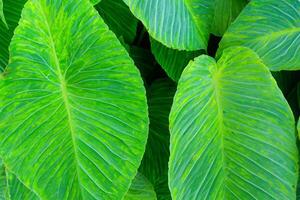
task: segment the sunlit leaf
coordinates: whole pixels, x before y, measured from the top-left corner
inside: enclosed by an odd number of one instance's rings
[[[10,45],[10,60],[4,80],[0,82],[1,86],[0,105],[1,109],[0,122],[0,151],[4,161],[9,169],[27,186],[32,189],[43,199],[121,199],[127,191],[141,161],[145,148],[148,126],[146,99],[142,81],[138,72],[128,54],[112,32],[111,33],[88,0],[30,0],[25,5],[20,22]]]
[[[170,187],[173,199],[295,199],[295,189],[297,181],[298,157],[293,115],[288,105],[271,74],[254,52],[244,47],[233,47],[224,51],[222,56],[217,62],[209,56],[200,56],[185,69],[179,83],[170,115],[170,128],[171,136],[170,145],[169,177]]]
[[[255,51],[260,57],[262,59],[266,66],[275,71],[282,70],[295,70],[300,69],[300,10],[300,0],[252,0],[242,12],[235,22],[231,25],[221,41],[220,48],[220,52],[224,49],[230,46],[240,45],[248,47]]]
[[[142,21],[152,37],[168,47],[183,50],[191,50],[206,49],[209,36],[209,24],[213,16],[213,1],[201,0],[123,0],[129,7],[132,12],[138,19]]]
[[[1,177],[0,178],[0,199],[15,200],[37,200],[39,199],[37,195],[31,190],[26,187],[15,175],[8,171],[8,170],[2,160],[0,160]]]

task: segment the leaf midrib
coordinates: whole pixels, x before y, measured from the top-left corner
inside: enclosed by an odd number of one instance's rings
[[[221,92],[220,85],[220,81],[221,67],[218,67],[218,63],[216,61],[215,63],[215,68],[213,73],[212,74],[213,87],[214,91],[214,95],[217,106],[218,111],[217,116],[219,120],[219,128],[218,126],[220,137],[221,135],[221,141],[222,167],[223,172],[225,172],[226,166],[225,154],[224,141],[224,131],[221,130],[224,130],[224,125],[223,107],[221,101],[221,97],[220,90]],[[224,177],[223,183],[225,186],[226,173]],[[225,193],[224,194],[225,196]]]
[[[78,164],[78,153],[75,147],[76,147],[75,132],[73,124],[73,122],[69,100],[67,95],[68,93],[65,78],[60,68],[60,64],[56,50],[55,44],[51,30],[50,26],[46,17],[45,12],[42,5],[40,1],[38,1],[46,26],[50,39],[50,47],[52,52],[51,53],[53,54],[56,67],[56,68],[58,72],[57,74],[59,79],[61,92],[66,111],[67,111],[68,124],[70,129],[74,154],[75,159]],[[76,163],[76,172],[77,180],[80,186],[81,186],[80,182],[78,165]],[[80,187],[81,193],[82,195],[82,188]]]
[[[260,37],[257,37],[257,40],[271,39],[269,38],[275,39],[282,36],[287,35],[293,34],[297,32],[300,32],[300,27],[292,27],[294,28],[290,28],[279,31],[266,34]]]

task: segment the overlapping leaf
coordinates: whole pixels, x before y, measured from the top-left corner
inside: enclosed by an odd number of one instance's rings
[[[298,180],[296,194],[296,199],[299,200],[300,198],[300,182],[299,175],[300,173],[298,175]],[[299,140],[300,134],[300,119],[299,117],[297,125],[298,138]],[[298,147],[299,149],[299,144]],[[300,171],[300,169],[298,170]]]
[[[235,19],[236,18],[247,3],[247,0],[214,0],[214,18],[213,23],[211,27],[211,32],[216,35],[218,36],[222,36],[229,26]]]
[[[129,54],[134,61],[135,64],[138,68],[146,84],[150,84],[154,78],[158,74],[162,71],[155,61],[155,59],[151,53],[150,50],[144,49],[140,47],[136,46],[131,46],[129,50]]]
[[[141,173],[138,173],[132,183],[130,188],[124,198],[124,200],[155,200],[157,199],[156,196],[154,189],[152,185],[147,179],[148,178],[144,177]]]
[[[296,0],[282,0],[278,1],[270,0],[252,0],[233,24],[229,28],[222,40],[220,46],[220,51],[230,46],[240,45],[248,47],[254,50],[258,54],[265,64],[266,66],[275,71],[282,70],[295,70],[300,69],[300,1]]]
[[[6,0],[0,2],[3,3],[3,11],[4,15],[1,17],[0,13],[0,19],[5,16],[5,20],[6,24],[0,21],[0,66],[0,72],[2,72],[6,66],[8,62],[9,57],[9,53],[8,48],[16,26],[18,25],[18,23],[21,13],[21,11],[26,1],[27,0]],[[0,7],[0,12],[1,12],[1,5]]]
[[[1,83],[0,148],[3,158],[9,169],[18,176],[25,185],[32,189],[43,199],[121,199],[126,193],[140,163],[145,147],[148,125],[146,99],[142,81],[126,51],[100,18],[88,0],[31,0],[26,3],[20,22],[10,46],[10,52],[11,56],[5,79]]]
[[[189,62],[189,61],[203,53],[202,51],[185,51],[183,50],[181,51],[169,48],[161,44],[155,40],[151,38],[151,50],[157,61],[162,67],[166,72],[170,78],[177,82],[179,79],[183,70]]]
[[[253,51],[244,47],[234,47],[224,51],[220,60],[216,63],[213,58],[206,56],[200,56],[185,69],[179,83],[170,115],[171,147],[171,152],[169,164],[169,182],[173,199],[295,199],[295,190],[297,179],[297,163],[298,159],[293,115],[288,105],[271,74]]]
[[[152,37],[168,47],[183,50],[191,50],[206,49],[209,35],[209,24],[214,12],[212,8],[213,1],[201,0],[124,0],[134,15],[143,22],[144,25],[147,29]]]
[[[146,151],[141,165],[140,170],[153,184],[159,200],[171,199],[170,194],[168,187],[168,181],[167,177],[168,171],[169,145],[169,127],[168,118],[176,88],[176,86],[171,80],[167,79],[159,79],[154,82],[148,90],[148,98],[149,112],[150,124],[148,141]]]
[[[90,1],[93,5],[97,5],[98,3],[102,1],[103,0],[90,0]]]
[[[1,19],[2,23],[4,23],[4,24],[8,29],[7,25],[4,14],[3,9],[3,2],[4,1],[0,0],[0,21]]]
[[[96,8],[99,12],[99,13],[106,23],[110,28],[118,37],[122,36],[127,43],[130,44],[134,41],[136,34],[138,22],[138,20],[133,16],[128,7],[123,1],[124,0],[103,0],[98,4],[97,3]]]

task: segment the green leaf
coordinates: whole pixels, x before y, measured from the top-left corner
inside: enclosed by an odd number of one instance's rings
[[[94,5],[96,5],[102,1],[103,0],[90,0],[90,2]]]
[[[285,96],[289,94],[297,84],[299,80],[300,76],[300,73],[289,71],[273,71],[272,74],[282,92]]]
[[[296,191],[297,196],[296,199],[299,200],[300,198],[300,179],[299,178],[300,172],[298,175],[298,176],[297,193]],[[300,116],[299,118],[297,127],[298,133],[298,137],[300,137]],[[299,173],[300,171],[300,167],[299,169]],[[298,148],[299,150],[299,145]],[[300,95],[299,96],[300,98]]]
[[[151,41],[151,50],[157,61],[162,67],[166,72],[170,78],[177,82],[179,79],[183,70],[189,62],[191,60],[203,53],[203,51],[183,51],[185,50],[179,51],[180,50],[171,49],[163,45],[155,40],[151,38],[150,43]]]
[[[20,22],[10,46],[11,57],[6,76],[1,82],[0,111],[0,151],[4,161],[12,172],[17,175],[24,184],[33,190],[43,199],[121,199],[127,191],[140,163],[144,152],[148,129],[148,122],[145,90],[139,73],[126,51],[114,35],[107,27],[88,0],[29,0],[25,5]]]
[[[235,22],[231,25],[225,34],[220,44],[219,54],[224,49],[230,46],[240,45],[251,48],[253,50],[260,56],[266,66],[273,71],[286,70],[295,70],[300,69],[300,45],[300,1],[296,0],[283,0],[279,1],[273,0],[252,0],[242,12]]]
[[[130,46],[129,53],[135,64],[138,68],[143,78],[145,83],[149,83],[153,80],[155,75],[159,73],[160,68],[155,61],[155,59],[149,50],[136,46]]]
[[[296,118],[298,117],[300,112],[299,113],[298,97],[297,93],[298,91],[298,86],[297,85],[293,87],[295,88],[292,88],[286,96],[286,99],[288,102],[292,111],[293,111],[294,117]]]
[[[6,199],[7,193],[7,186],[6,171],[4,167],[4,164],[2,160],[0,158],[0,172],[1,170],[0,175],[0,199]]]
[[[129,7],[132,12],[138,19],[142,21],[145,26],[152,37],[167,47],[182,50],[191,50],[206,49],[207,47],[209,35],[209,26],[213,13],[212,5],[214,1],[200,0],[130,0],[123,0]]]
[[[138,173],[133,181],[129,190],[126,195],[125,194],[124,200],[157,200],[156,195],[154,191],[154,189],[152,185],[142,174]]]
[[[130,44],[134,41],[136,34],[138,22],[138,20],[133,16],[128,7],[122,0],[103,0],[98,4],[97,3],[96,8],[103,19],[112,31],[119,37],[123,36],[124,39],[126,43]]]
[[[247,3],[247,0],[213,0],[215,1],[214,6],[214,19],[213,23],[211,27],[211,32],[216,35],[218,36],[222,36],[225,32],[229,26],[235,19],[239,14],[242,9],[244,8]]]
[[[169,183],[173,199],[295,199],[295,186],[297,182],[298,159],[293,114],[271,74],[253,51],[244,47],[234,47],[225,50],[218,63],[212,58],[204,55],[197,58],[187,66],[179,82],[170,116],[170,128],[171,138],[170,142]]]
[[[157,199],[160,200],[172,200],[170,192],[168,185],[168,177],[169,176],[165,175],[156,180],[155,185],[155,191],[157,195]]]
[[[168,79],[160,79],[153,82],[153,83],[147,92],[148,96],[149,114],[150,122],[148,142],[141,166],[139,170],[147,177],[149,181],[153,183],[158,199],[170,199],[170,193],[168,187],[168,181],[167,177],[168,171],[169,145],[169,125],[168,118],[170,111],[173,99],[176,89],[175,83]]]
[[[37,200],[39,199],[37,195],[31,190],[26,187],[13,173],[9,172],[2,160],[0,160],[1,177],[0,178],[0,199],[4,199],[15,200],[19,199],[22,200]]]
[[[300,82],[298,82],[297,87],[297,97],[298,107],[300,110]]]
[[[3,22],[6,27],[8,30],[8,26],[6,22],[3,10],[3,2],[4,1],[0,0],[0,18],[2,22],[2,24]]]
[[[19,20],[21,16],[21,12],[27,0],[0,0],[0,20],[2,17],[1,9],[2,3],[1,5],[2,1],[4,3],[3,8],[3,19],[1,20],[5,19],[4,17],[5,15],[7,19],[4,24],[0,22],[0,53],[0,72],[2,72],[7,65],[8,63],[9,57],[9,53],[8,49],[12,36],[13,38],[14,30],[18,24]],[[97,0],[91,0],[92,3],[96,4],[101,1]]]
[[[9,53],[8,49],[11,39],[13,36],[14,31],[15,27],[18,25],[19,17],[20,19],[22,9],[26,1],[27,0],[4,0],[3,3],[3,11],[4,15],[6,18],[6,24],[0,22],[0,72],[4,70],[8,63],[9,57]],[[2,10],[0,5],[0,11]]]

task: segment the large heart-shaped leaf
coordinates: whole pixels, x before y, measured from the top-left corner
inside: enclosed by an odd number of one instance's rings
[[[170,136],[169,131],[169,124],[168,119],[174,95],[176,90],[176,84],[169,79],[160,79],[155,81],[147,91],[149,110],[150,125],[149,130],[149,134],[148,141],[145,153],[139,170],[153,183],[158,199],[170,199],[170,193],[168,187],[168,181],[167,177],[168,171],[168,159],[170,154],[169,151],[169,140]]]
[[[6,18],[5,23],[0,22],[0,72],[3,71],[6,66],[8,62],[9,56],[8,48],[16,26],[18,25],[18,23],[21,13],[21,11],[24,5],[27,0],[6,0],[2,1],[3,5],[3,11],[4,15]]]
[[[127,5],[122,1],[124,0],[102,0],[100,3],[95,6],[99,13],[102,17],[106,23],[115,34],[119,37],[123,36],[125,42],[129,43],[129,44],[133,42],[135,38],[137,29],[138,21],[132,14],[129,9]]]
[[[109,31],[89,1],[85,0],[30,0],[25,5],[20,22],[10,46],[10,52],[11,56],[5,79],[1,83],[0,145],[1,155],[10,170],[17,175],[24,184],[35,191],[42,199],[121,199],[127,191],[140,163],[145,147],[148,125],[146,98],[141,78],[132,61],[113,33]]]
[[[236,18],[247,3],[247,0],[214,0],[214,18],[213,23],[211,27],[211,32],[216,35],[218,36],[222,36],[229,26],[235,19]]]
[[[171,146],[170,151],[169,172],[170,186],[173,199],[294,199],[297,179],[297,155],[296,140],[293,115],[288,105],[271,74],[253,51],[244,47],[234,47],[224,51],[220,60],[216,63],[213,58],[206,56],[200,56],[190,63],[184,71],[179,83],[170,115]]]
[[[213,14],[213,1],[201,0],[124,0],[134,15],[143,22],[144,25],[148,30],[152,37],[168,47],[183,50],[191,50],[206,49],[209,35],[209,24]]]
[[[258,54],[265,64],[266,66],[275,71],[280,70],[295,70],[300,69],[300,10],[300,1],[296,0],[282,0],[278,1],[274,0],[252,0],[246,7],[234,23],[229,28],[222,40],[220,46],[220,51],[230,46],[240,45],[248,47],[254,50]]]

